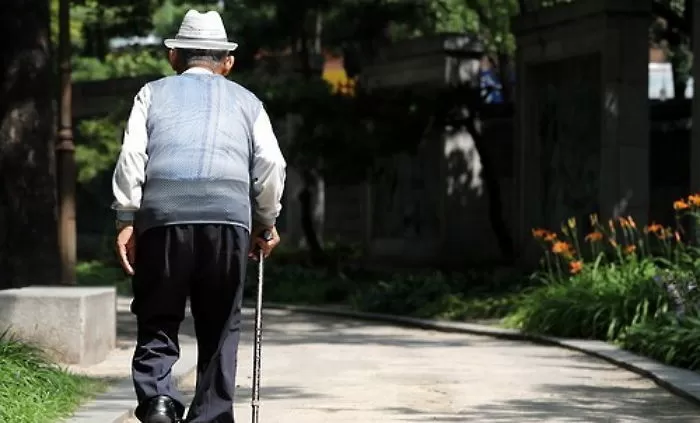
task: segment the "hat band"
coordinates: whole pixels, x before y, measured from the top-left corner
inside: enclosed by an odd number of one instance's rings
[[[196,41],[211,41],[224,42],[228,42],[228,40],[226,37],[220,38],[210,38],[194,37],[190,37],[178,35],[176,35],[175,39],[179,40]]]

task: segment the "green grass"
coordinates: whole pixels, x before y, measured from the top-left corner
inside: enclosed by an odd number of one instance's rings
[[[44,358],[39,350],[11,339],[5,335],[0,335],[0,422],[15,423],[49,423],[71,415],[82,402],[107,388],[105,382],[67,373]]]
[[[131,296],[131,285],[130,278],[115,263],[99,261],[92,261],[82,262],[77,265],[76,271],[78,284],[81,286],[115,286],[119,295]]]

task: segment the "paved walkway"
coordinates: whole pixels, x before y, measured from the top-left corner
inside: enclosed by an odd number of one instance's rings
[[[265,317],[265,340],[263,352],[263,378],[261,420],[266,423],[319,423],[342,422],[365,423],[404,422],[582,422],[588,423],[667,422],[681,423],[700,422],[700,409],[634,374],[581,354],[557,348],[471,336],[423,331],[267,310]],[[250,422],[251,328],[252,316],[247,315],[244,340],[240,352],[238,403],[236,413],[238,422]],[[190,394],[194,379],[186,382]],[[188,333],[192,325],[185,325],[184,333]]]

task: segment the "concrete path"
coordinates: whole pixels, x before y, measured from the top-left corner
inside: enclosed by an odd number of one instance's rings
[[[582,422],[588,423],[629,422],[700,422],[700,409],[634,374],[581,354],[557,348],[473,336],[408,329],[278,311],[267,311],[265,317],[265,340],[263,352],[263,378],[261,420],[265,423],[328,423],[342,422],[365,423],[402,422]],[[251,345],[252,317],[248,313],[240,355],[238,402],[236,412],[238,422],[250,422]],[[194,379],[187,380],[190,394]]]

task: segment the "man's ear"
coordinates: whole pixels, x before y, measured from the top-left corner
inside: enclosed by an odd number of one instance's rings
[[[227,56],[224,60],[222,64],[222,75],[224,76],[228,76],[228,75],[231,71],[235,62],[235,58],[232,56]]]
[[[176,49],[169,49],[168,54],[168,60],[170,64],[172,69],[177,73],[181,72],[180,71],[178,61],[179,63],[179,58]]]

